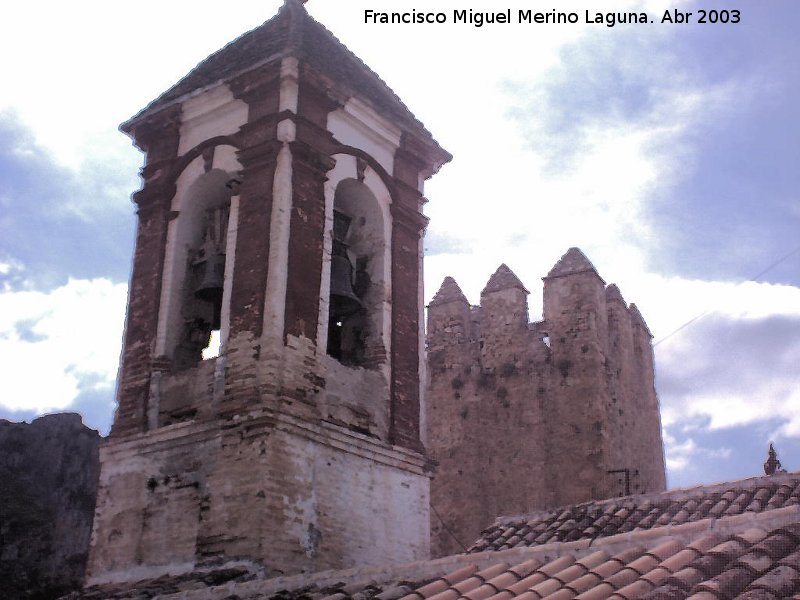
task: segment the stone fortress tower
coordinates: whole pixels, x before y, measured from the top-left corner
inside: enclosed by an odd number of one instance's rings
[[[665,490],[666,484],[658,402],[654,387],[654,367],[650,333],[635,304],[628,306],[615,285],[606,285],[582,251],[572,247],[544,278],[544,320],[529,323],[526,288],[505,264],[492,275],[481,294],[479,306],[471,306],[453,278],[447,278],[429,305],[427,329],[428,372],[427,415],[427,450],[437,466],[431,489],[431,521],[432,551],[435,556],[463,551],[494,518],[614,496]]]
[[[423,369],[422,236],[427,220],[422,214],[423,182],[451,158],[381,79],[308,15],[299,0],[287,0],[276,17],[219,50],[122,127],[146,155],[142,189],[133,196],[138,209],[138,228],[113,431],[101,449],[101,474],[86,584],[123,582],[233,564],[248,565],[269,575],[416,560],[429,556],[429,469],[420,440],[421,373]]]

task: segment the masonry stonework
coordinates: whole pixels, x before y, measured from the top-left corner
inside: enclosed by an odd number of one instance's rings
[[[122,127],[146,155],[142,189],[134,195],[139,217],[115,420],[101,451],[101,472],[87,576],[87,585],[143,579],[236,565],[268,576],[419,559],[429,556],[429,466],[420,441],[421,365],[421,237],[428,220],[422,215],[422,184],[450,158],[386,85],[309,15],[298,0],[287,0],[276,17],[214,54]]]
[[[2,597],[11,600],[41,600],[58,597],[82,587],[93,517],[99,469],[98,450],[101,438],[97,432],[83,425],[81,417],[73,412],[41,416],[30,423],[13,423],[0,419],[0,578],[2,584]]]
[[[429,305],[427,340],[428,377],[427,416],[429,454],[438,465],[431,487],[431,534],[433,555],[443,555],[464,550],[497,515],[512,515],[595,499],[665,490],[666,481],[658,402],[655,391],[651,336],[636,306],[626,304],[615,284],[607,286],[581,251],[572,247],[544,279],[544,320],[529,322],[526,287],[504,264],[494,273],[481,294],[480,305],[471,306],[453,278],[447,278]]]

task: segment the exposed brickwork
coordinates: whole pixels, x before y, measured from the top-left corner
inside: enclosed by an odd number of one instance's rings
[[[235,335],[246,331],[257,337],[262,333],[264,314],[265,290],[268,271],[270,237],[264,233],[269,231],[272,211],[272,186],[275,170],[275,158],[280,146],[274,139],[240,151],[239,156],[244,168],[240,193],[236,257],[231,298],[231,317],[230,334]]]
[[[236,41],[197,67],[187,78],[122,127],[147,154],[144,189],[137,194],[140,215],[115,431],[102,453],[102,475],[88,571],[91,583],[121,581],[246,565],[247,572],[277,574],[419,559],[429,555],[429,469],[420,444],[420,238],[426,224],[419,184],[450,159],[386,86],[294,1],[288,1],[275,19]],[[367,329],[350,332],[376,340],[362,363],[349,363],[320,341],[328,331],[326,264],[330,264],[330,217],[337,202],[360,215],[354,228],[362,237],[358,252],[376,277],[363,279]],[[219,357],[199,360],[209,330],[217,327],[224,342]],[[199,289],[197,271],[213,264],[223,269],[212,287]],[[395,158],[397,175],[391,175],[371,153]],[[227,229],[219,226],[219,214],[229,214]],[[371,201],[370,210],[356,211],[355,204]],[[332,155],[347,155],[339,167]]]
[[[418,217],[415,223],[408,214],[393,209],[392,255],[393,261],[392,303],[393,309],[392,321],[391,438],[394,443],[421,450],[419,427],[419,355],[418,351],[419,331],[419,309],[417,291],[421,283],[419,279],[419,239],[423,222],[417,212],[410,213]]]
[[[317,333],[322,268],[325,213],[325,206],[320,200],[323,196],[323,186],[327,173],[335,164],[331,158],[316,151],[302,142],[292,142],[291,147],[293,159],[292,180],[294,194],[291,217],[291,236],[289,244],[288,272],[304,275],[289,278],[287,284],[284,335],[303,336],[313,340]]]
[[[649,333],[636,308],[627,306],[615,286],[607,287],[581,251],[572,248],[544,280],[544,321],[531,323],[528,318],[527,289],[504,264],[490,279],[482,293],[480,306],[471,307],[454,280],[447,278],[428,308],[428,451],[439,464],[432,486],[432,543],[435,555],[461,550],[497,515],[519,514],[542,508],[625,494],[625,473],[607,473],[613,470],[626,470],[631,493],[665,489],[665,478],[658,405],[653,384],[653,364]]]

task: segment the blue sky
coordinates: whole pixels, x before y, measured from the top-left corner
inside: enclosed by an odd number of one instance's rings
[[[472,302],[498,264],[505,261],[529,287],[531,318],[541,316],[541,278],[569,246],[580,246],[608,282],[617,282],[626,300],[636,302],[653,331],[671,487],[757,475],[772,439],[786,468],[800,470],[800,250],[800,162],[799,5],[791,0],[714,2],[714,8],[739,8],[742,22],[736,25],[603,25],[393,26],[364,25],[363,10],[531,8],[548,11],[553,6],[531,1],[329,2],[313,0],[306,7],[385,80],[455,157],[429,184],[426,296],[429,300],[445,275],[454,276]],[[5,393],[0,400],[0,418],[27,419],[52,410],[78,410],[89,425],[106,432],[110,423],[135,223],[129,195],[136,190],[142,157],[116,128],[210,53],[273,15],[280,2],[231,0],[223,7],[207,2],[138,2],[135,8],[87,0],[58,4],[34,0],[10,9],[0,26],[0,66],[0,356]],[[695,1],[559,1],[560,10],[647,11],[657,22],[666,8],[697,12]],[[786,255],[785,259],[754,282],[753,277]],[[25,23],[38,23],[33,37]]]

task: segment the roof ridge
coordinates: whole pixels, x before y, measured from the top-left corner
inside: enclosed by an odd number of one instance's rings
[[[158,96],[140,111],[119,127],[128,133],[133,124],[149,113],[159,111],[209,88],[253,70],[279,57],[293,53],[309,58],[309,54],[306,46],[308,39],[308,25],[333,43],[388,95],[390,102],[396,105],[395,112],[400,111],[398,115],[414,127],[420,130],[433,140],[432,135],[386,82],[325,26],[311,16],[299,0],[285,0],[277,13],[259,25],[243,33],[200,61],[173,85]],[[203,70],[208,67],[209,62],[219,61],[229,53],[242,49],[243,45],[268,29],[276,28],[284,19],[288,20],[288,38],[283,41],[278,40],[276,50],[239,68],[228,69],[221,67],[222,72],[212,76],[204,75]],[[194,77],[202,80],[196,84],[189,82]],[[189,88],[181,91],[182,86]],[[279,36],[265,36],[275,38]]]

